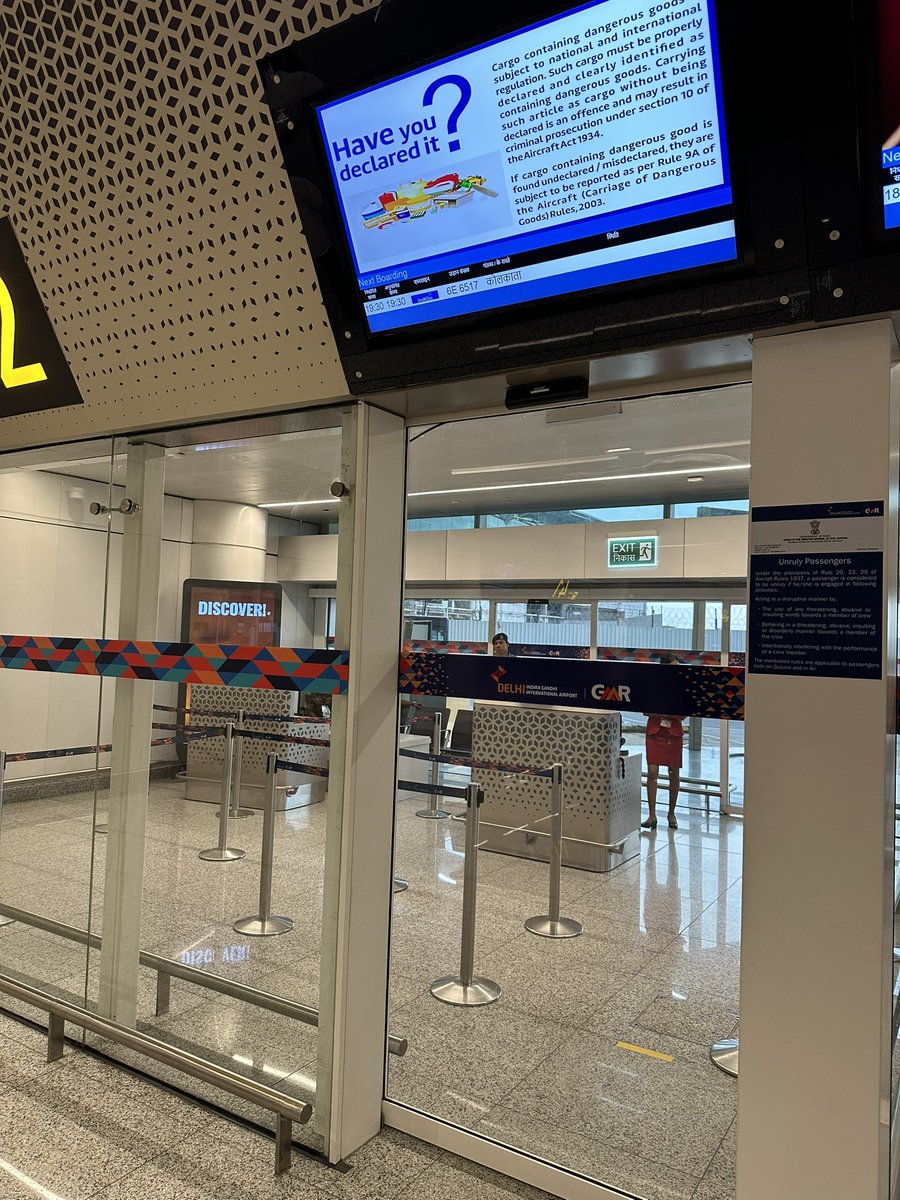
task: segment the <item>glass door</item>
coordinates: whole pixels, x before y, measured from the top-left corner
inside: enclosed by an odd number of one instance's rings
[[[318,1031],[329,815],[341,809],[341,786],[329,778],[332,709],[347,686],[346,651],[323,644],[319,591],[336,587],[341,501],[328,490],[353,458],[355,431],[339,408],[278,418],[266,432],[259,421],[54,451],[0,461],[0,546],[18,569],[0,583],[3,631],[37,638],[12,656],[5,648],[0,693],[8,764],[0,833],[0,912],[16,918],[0,930],[0,970],[95,1010],[101,1015],[315,1106],[319,1056]],[[110,1055],[254,1121],[269,1123],[275,1116],[90,1033],[86,1040]],[[317,1112],[312,1124],[294,1127],[295,1138],[323,1150],[328,1128]],[[42,669],[15,670],[29,654]]]
[[[0,580],[0,620],[3,632],[3,668],[0,672],[0,707],[4,763],[0,836],[0,971],[38,989],[82,1006],[92,998],[99,955],[93,943],[102,926],[105,842],[96,831],[105,807],[110,778],[112,730],[109,685],[82,665],[96,658],[97,639],[107,638],[117,622],[116,588],[123,522],[118,506],[122,495],[123,442],[105,439],[66,449],[11,454],[0,458],[0,551],[9,567]],[[44,1014],[0,995],[0,1005],[41,1021]]]
[[[741,825],[719,816],[713,794],[719,785],[719,720],[697,720],[697,749],[684,738],[685,777],[710,780],[710,815],[701,788],[683,792],[670,827],[662,794],[658,827],[643,829],[645,714],[665,691],[640,691],[641,704],[609,685],[617,668],[659,680],[661,656],[719,667],[723,611],[685,579],[689,521],[662,515],[705,483],[696,456],[716,466],[709,490],[729,471],[742,483],[745,458],[706,454],[710,444],[744,445],[750,433],[746,392],[705,404],[696,397],[625,402],[613,417],[588,404],[561,414],[533,412],[411,429],[408,445],[409,517],[435,523],[427,538],[448,590],[489,608],[490,648],[451,653],[434,643],[417,650],[406,635],[400,711],[421,707],[456,715],[450,745],[434,745],[428,728],[402,723],[395,828],[396,858],[405,886],[394,895],[391,949],[390,1027],[410,1031],[407,1056],[388,1059],[385,1114],[388,1122],[445,1145],[442,1123],[646,1200],[732,1199],[737,1085],[710,1062],[710,1046],[735,1030],[739,997]],[[702,553],[703,572],[714,577],[733,528],[719,536],[711,520]],[[473,510],[475,522],[439,530],[438,521]],[[626,569],[612,559],[612,541],[635,563]],[[408,605],[406,624],[431,615]]]

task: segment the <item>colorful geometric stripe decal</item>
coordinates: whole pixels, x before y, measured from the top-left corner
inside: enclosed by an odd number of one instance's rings
[[[426,640],[408,640],[403,643],[403,653],[440,653],[463,654],[486,654],[488,647],[487,642],[471,642],[467,641],[441,642]]]
[[[659,649],[599,646],[597,650],[597,659],[602,661],[641,662],[649,663],[658,662],[663,655],[672,655],[682,664],[696,666],[721,666],[721,651],[696,651],[677,649]],[[744,667],[744,653],[729,653],[728,666]]]
[[[152,681],[236,686],[257,689],[302,691],[343,695],[347,689],[349,658],[347,651],[280,647],[154,642],[83,638],[60,638],[0,635],[0,668]]]

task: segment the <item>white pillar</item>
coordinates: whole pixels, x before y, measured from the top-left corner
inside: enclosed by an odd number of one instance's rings
[[[144,860],[154,682],[119,679],[115,684],[107,849],[105,875],[99,1005],[101,1015],[133,1027],[136,1016]],[[165,448],[140,443],[128,447],[125,495],[139,504],[138,511],[124,516],[119,637],[131,640],[155,640],[157,632],[164,492]]]
[[[753,358],[751,507],[885,500],[882,680],[747,673],[746,810],[745,829],[737,1189],[737,1200],[879,1200],[886,1195],[888,1157],[897,562],[897,403],[890,384],[894,340],[889,320],[756,339]]]
[[[335,698],[332,723],[323,916],[316,1113],[330,1161],[337,1162],[376,1134],[380,1127],[383,1090],[393,829],[398,722],[398,660],[403,572],[403,524],[405,504],[405,428],[401,417],[361,404],[344,414],[342,480],[351,490],[340,502],[340,535],[338,555],[336,649],[350,649],[349,695]]]
[[[267,524],[268,513],[257,506],[218,501],[199,501],[194,501],[191,562],[191,569],[193,578],[260,582],[266,579]]]

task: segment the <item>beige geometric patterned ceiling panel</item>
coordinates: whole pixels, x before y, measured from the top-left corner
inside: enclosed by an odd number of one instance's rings
[[[0,420],[0,448],[303,404],[347,394],[267,107],[262,100],[257,63],[262,56],[364,8],[366,0],[18,0],[0,0],[0,216],[8,214],[84,397],[84,406]]]

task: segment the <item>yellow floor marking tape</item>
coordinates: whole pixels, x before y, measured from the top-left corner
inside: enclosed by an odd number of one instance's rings
[[[640,1054],[666,1062],[674,1062],[674,1056],[666,1054],[625,1042],[616,1042],[617,1048],[625,1049]]]

